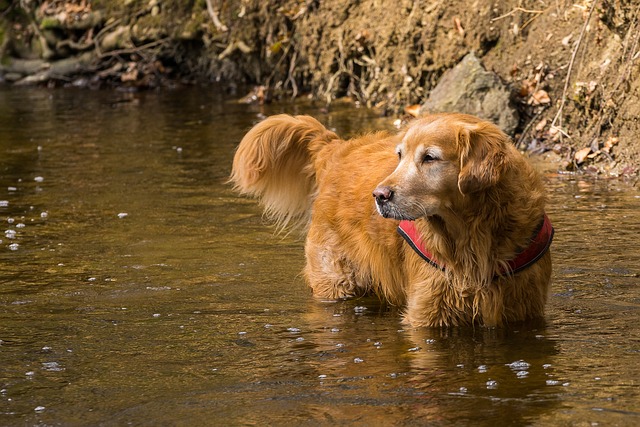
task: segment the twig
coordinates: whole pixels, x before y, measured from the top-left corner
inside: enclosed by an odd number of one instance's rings
[[[123,54],[127,54],[138,53],[146,49],[165,43],[169,38],[162,38],[164,39],[157,40],[143,45],[125,49],[115,50],[103,53],[100,56],[100,58],[116,56]]]
[[[545,9],[547,10],[542,11],[542,13],[539,13],[534,16],[524,23],[520,29],[520,31],[524,31],[523,30],[543,13],[549,10],[549,8]]]
[[[285,83],[290,82],[292,89],[292,99],[295,99],[297,97],[298,91],[297,85],[295,81],[294,74],[297,57],[297,51],[294,50],[292,56],[290,60],[288,76],[286,81],[285,82]]]
[[[517,7],[505,14],[495,18],[491,18],[490,22],[494,22],[501,19],[508,17],[519,11],[526,13],[530,13],[541,14],[547,11],[545,10],[530,10],[519,7]]]
[[[206,0],[207,10],[208,13],[213,23],[218,30],[219,31],[223,32],[227,32],[228,31],[228,27],[226,26],[219,20],[218,15],[212,4],[212,0]]]
[[[523,149],[524,147],[524,141],[531,128],[535,122],[537,122],[538,119],[542,114],[546,108],[541,108],[536,114],[527,124],[523,130],[522,133],[518,139],[517,143],[515,144],[517,149]]]
[[[555,123],[560,119],[557,128],[561,128],[562,122],[561,115],[566,102],[567,92],[571,76],[573,65],[578,51],[582,41],[583,37],[596,5],[598,1],[594,1],[592,5],[587,18],[582,28],[581,32],[571,56],[563,90],[563,93],[561,101],[560,106],[551,124],[551,128],[556,127]]]

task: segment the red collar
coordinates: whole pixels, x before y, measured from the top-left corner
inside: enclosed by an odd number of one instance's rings
[[[554,233],[553,227],[547,215],[545,213],[543,219],[533,235],[529,246],[520,252],[512,259],[507,262],[508,269],[502,268],[498,275],[513,274],[523,270],[533,264],[545,254],[551,245]],[[397,231],[417,253],[426,261],[435,267],[445,271],[445,266],[437,261],[432,254],[424,244],[417,229],[413,221],[401,220]]]

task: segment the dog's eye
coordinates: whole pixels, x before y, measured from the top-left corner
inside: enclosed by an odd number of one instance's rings
[[[399,161],[400,160],[402,160],[402,154],[399,150],[397,153]]]
[[[432,162],[438,160],[438,159],[430,154],[425,154],[423,158],[423,163],[427,163]]]

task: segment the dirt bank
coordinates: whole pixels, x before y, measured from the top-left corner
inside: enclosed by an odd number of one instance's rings
[[[415,111],[414,105],[422,104],[444,72],[457,65],[466,54],[473,51],[487,69],[496,73],[511,90],[511,102],[519,112],[519,122],[513,135],[522,148],[551,153],[563,168],[610,175],[638,176],[640,161],[640,146],[636,139],[640,129],[640,8],[635,0],[590,0],[570,1],[510,0],[498,2],[491,0],[399,0],[391,3],[378,0],[343,1],[257,0],[84,0],[68,1],[46,0],[0,1],[0,79],[10,84],[33,84],[99,86],[111,85],[132,89],[216,81],[230,88],[247,83],[258,87],[254,97],[259,103],[283,96],[308,95],[327,103],[344,96],[393,116]]]

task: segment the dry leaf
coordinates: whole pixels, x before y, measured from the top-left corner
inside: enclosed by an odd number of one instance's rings
[[[528,79],[527,80],[523,80],[520,87],[519,94],[523,98],[528,96],[534,91],[536,84],[536,82]]]
[[[538,131],[542,131],[545,127],[547,123],[547,119],[545,118],[544,118],[535,126],[535,130]]]
[[[548,104],[551,102],[550,98],[547,92],[541,89],[541,90],[536,91],[531,97],[528,103],[531,105],[535,105]]]
[[[574,159],[578,165],[584,162],[589,154],[591,153],[591,149],[590,147],[586,147],[582,149],[577,151],[574,156]]]
[[[568,46],[570,41],[573,36],[573,33],[570,34],[562,39],[562,43],[564,46]]]
[[[602,151],[608,154],[613,146],[617,144],[619,140],[617,137],[610,136],[605,142],[602,148]]]

